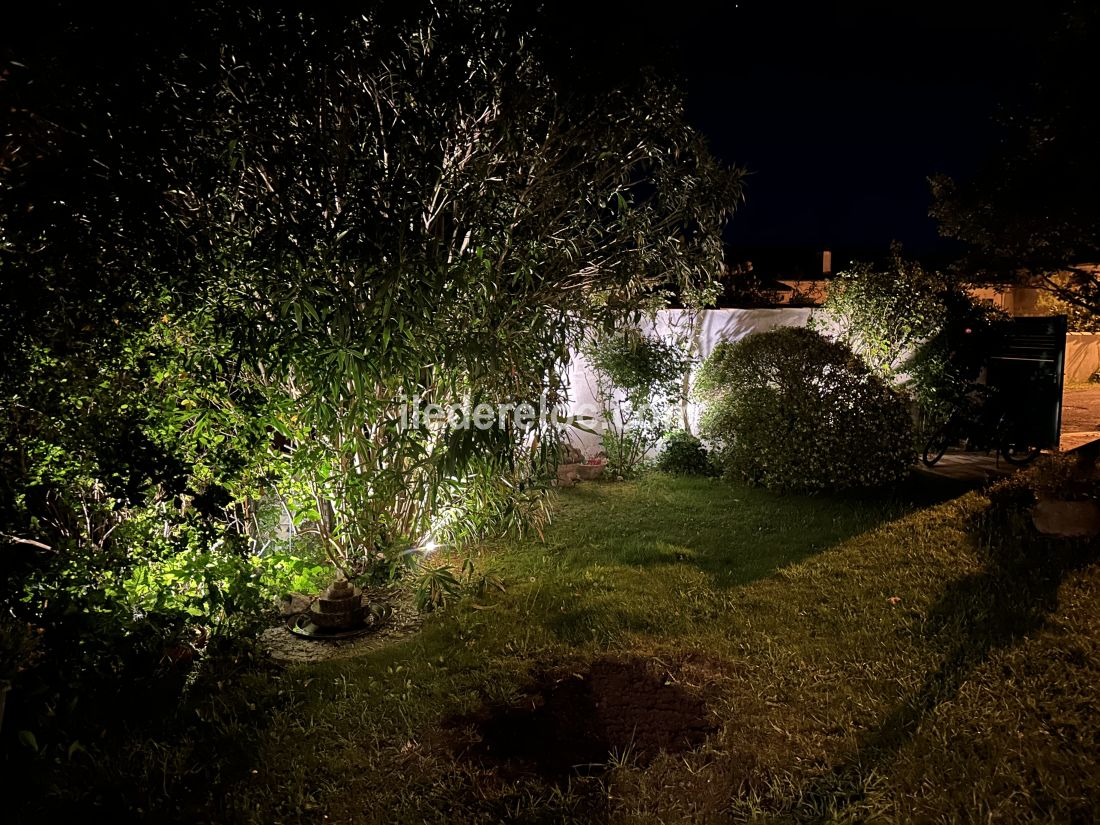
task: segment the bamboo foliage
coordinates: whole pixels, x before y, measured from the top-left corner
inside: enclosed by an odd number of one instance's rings
[[[740,196],[740,172],[720,167],[684,119],[677,90],[656,77],[640,76],[627,86],[580,95],[548,66],[539,12],[491,0],[476,4],[436,2],[378,4],[361,16],[212,7],[199,16],[214,38],[196,40],[141,77],[140,123],[111,123],[113,139],[97,144],[94,210],[67,194],[94,258],[117,260],[117,272],[141,272],[144,299],[166,305],[174,325],[209,343],[192,351],[187,382],[168,381],[161,388],[184,434],[269,434],[237,492],[246,502],[258,482],[275,487],[304,527],[317,533],[338,565],[361,565],[423,536],[466,537],[538,520],[557,433],[540,422],[464,429],[442,422],[418,428],[400,426],[409,398],[447,407],[561,401],[561,374],[569,351],[591,327],[607,325],[673,287],[688,301],[705,297],[721,259],[721,226]],[[116,194],[135,181],[142,185],[141,214]],[[72,254],[54,265],[72,267]]]

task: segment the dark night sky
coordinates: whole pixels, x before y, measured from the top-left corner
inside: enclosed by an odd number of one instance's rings
[[[687,89],[689,115],[719,157],[750,170],[745,202],[727,230],[727,240],[738,246],[885,250],[891,240],[901,240],[908,252],[921,255],[950,253],[954,247],[939,238],[930,218],[927,175],[943,172],[960,177],[975,169],[997,137],[994,114],[1033,74],[1037,53],[1055,14],[1039,2],[1021,12],[1008,3],[930,0],[827,0],[813,4],[774,0],[674,0],[658,4],[633,0],[546,0],[561,27],[562,42],[594,52],[591,75],[606,70],[631,72],[651,63],[680,73]],[[56,26],[64,3],[25,7]],[[82,8],[81,17],[115,25],[94,9]]]
[[[895,238],[912,254],[948,254],[954,247],[938,237],[934,222],[926,216],[930,200],[926,177],[939,172],[962,177],[975,168],[997,137],[994,115],[1032,75],[1038,43],[1048,27],[1039,10],[1016,12],[1007,4],[881,2],[796,4],[755,0],[710,4],[690,2],[664,5],[664,12],[640,14],[626,37],[635,38],[640,63],[669,48],[687,84],[689,115],[720,157],[750,170],[746,202],[726,233],[732,244],[883,249]]]

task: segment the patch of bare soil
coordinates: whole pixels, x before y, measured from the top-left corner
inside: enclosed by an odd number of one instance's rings
[[[490,707],[473,716],[449,721],[451,731],[463,730],[474,737],[458,744],[459,755],[502,768],[503,772],[532,773],[559,781],[574,772],[587,773],[603,771],[612,755],[627,755],[637,764],[646,765],[660,752],[680,752],[698,747],[715,728],[703,700],[675,682],[669,674],[650,669],[646,660],[595,659],[585,671],[550,674],[529,687],[521,701],[505,707]]]

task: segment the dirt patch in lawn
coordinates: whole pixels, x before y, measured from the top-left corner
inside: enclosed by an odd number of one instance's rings
[[[698,747],[715,728],[703,700],[679,685],[669,673],[651,668],[646,660],[596,659],[582,671],[550,673],[529,687],[522,700],[509,706],[486,708],[478,714],[450,721],[447,726],[454,732],[465,731],[467,738],[456,746],[462,756],[502,768],[503,772],[533,773],[551,779],[562,779],[575,772],[586,774],[601,772],[613,757],[625,757],[635,764],[646,765],[661,751],[680,752]]]

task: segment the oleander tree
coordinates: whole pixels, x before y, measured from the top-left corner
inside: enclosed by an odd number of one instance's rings
[[[292,420],[292,478],[307,481],[312,518],[342,559],[428,533],[448,532],[471,513],[463,502],[470,484],[512,498],[529,484],[532,462],[546,461],[552,432],[536,422],[506,428],[402,430],[395,426],[404,397],[440,404],[531,403],[561,395],[557,372],[585,328],[613,320],[669,282],[690,298],[706,285],[720,253],[719,229],[738,192],[738,176],[720,168],[684,121],[675,91],[654,78],[576,99],[556,81],[524,38],[538,35],[537,20],[492,2],[479,7],[425,5],[419,14],[367,15],[316,37],[288,18],[258,12],[249,30],[274,30],[261,55],[224,51],[215,87],[177,105],[202,114],[173,170],[172,200],[186,237],[218,284],[214,312],[247,321],[229,325],[251,373],[283,400]]]
[[[355,16],[331,9],[305,14],[215,4],[163,12],[156,49],[139,25],[124,51],[100,47],[108,71],[77,70],[62,59],[14,65],[5,84],[18,118],[1,156],[5,187],[0,202],[3,278],[26,287],[4,298],[12,352],[40,351],[44,382],[77,367],[100,392],[95,405],[108,419],[115,414],[111,386],[133,386],[138,409],[125,431],[140,434],[176,469],[170,486],[154,471],[140,476],[148,493],[217,502],[225,522],[248,533],[260,488],[274,489],[342,567],[371,568],[391,550],[427,534],[455,539],[527,522],[545,509],[538,491],[554,431],[519,418],[493,428],[400,425],[407,398],[449,409],[486,402],[518,404],[560,399],[559,368],[587,328],[611,322],[671,286],[688,302],[706,300],[721,259],[721,227],[740,196],[740,172],[720,166],[685,120],[677,88],[647,72],[624,84],[580,90],[557,71],[544,10],[490,3],[383,3]],[[12,507],[6,534],[54,548],[60,538],[22,502]],[[88,485],[112,461],[85,442],[73,454],[89,456]],[[11,357],[12,375],[28,374],[28,362]]]

